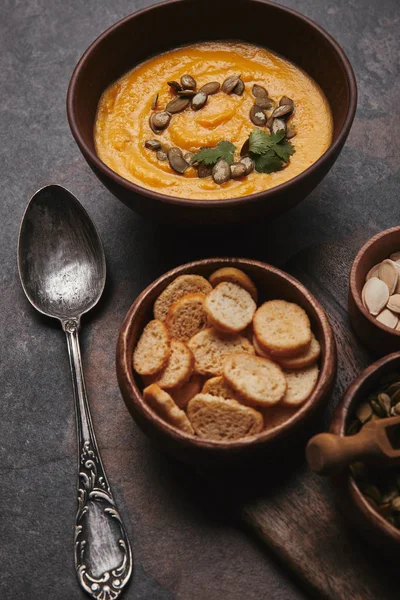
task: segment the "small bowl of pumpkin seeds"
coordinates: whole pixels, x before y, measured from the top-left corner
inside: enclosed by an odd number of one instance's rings
[[[344,514],[368,541],[377,544],[382,551],[393,557],[400,548],[400,469],[399,465],[377,466],[366,461],[352,463],[349,468],[331,478],[336,493],[338,502]],[[349,387],[338,406],[330,429],[331,433],[342,436],[357,434],[369,421],[400,415],[400,351],[384,357],[367,368]]]
[[[350,274],[349,309],[350,322],[357,335],[364,344],[377,355],[382,356],[392,352],[400,351],[400,225],[379,233],[366,242],[357,255],[353,263]]]

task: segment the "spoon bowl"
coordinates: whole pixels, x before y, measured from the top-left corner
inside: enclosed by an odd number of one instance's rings
[[[106,274],[105,256],[99,235],[89,216],[76,198],[66,189],[57,185],[50,185],[38,191],[32,198],[25,212],[20,231],[18,251],[18,264],[22,286],[31,304],[41,313],[60,320],[66,334],[75,401],[78,445],[78,508],[76,517],[74,546],[76,574],[83,589],[96,599],[117,599],[130,579],[132,569],[132,555],[130,545],[109,484],[101,458],[93,427],[85,384],[79,342],[80,317],[97,303],[104,289]]]
[[[32,198],[25,212],[20,232],[18,252],[18,264],[21,281],[26,295],[33,306],[43,314],[63,321],[72,318],[78,318],[96,305],[103,291],[106,278],[106,265],[104,252],[99,235],[89,216],[77,199],[66,189],[58,185],[51,185],[39,190]]]

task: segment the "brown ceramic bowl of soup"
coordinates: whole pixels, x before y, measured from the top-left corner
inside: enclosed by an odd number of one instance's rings
[[[393,560],[400,547],[400,530],[386,520],[377,507],[372,505],[362,493],[350,470],[346,469],[338,475],[331,477],[340,507],[352,526],[355,526],[368,542],[374,543],[380,551],[384,551]],[[400,373],[400,353],[397,352],[384,357],[364,370],[356,380],[350,385],[337,408],[330,428],[331,432],[337,435],[344,436],[355,417],[357,409],[361,403],[366,402],[369,395],[375,393],[379,386],[382,378],[392,373]]]
[[[282,456],[307,436],[314,420],[327,404],[333,386],[336,373],[336,348],[333,333],[324,310],[319,303],[300,282],[284,272],[264,263],[246,259],[216,258],[189,263],[169,271],[147,287],[132,304],[122,325],[117,346],[116,366],[119,385],[124,400],[133,418],[148,437],[162,450],[185,462],[198,466],[215,466],[250,467],[259,463],[274,462],[277,456]],[[283,416],[270,407],[271,412],[261,432],[252,436],[230,441],[212,441],[188,434],[170,425],[156,414],[143,399],[143,382],[133,369],[132,360],[134,349],[145,326],[153,317],[153,304],[163,290],[180,275],[193,274],[209,277],[211,273],[223,267],[235,267],[246,273],[257,286],[259,298],[258,305],[269,299],[279,298],[298,304],[305,310],[310,320],[312,330],[321,347],[319,362],[319,375],[316,384],[306,402]]]
[[[71,78],[67,99],[67,114],[72,133],[89,165],[104,184],[124,203],[142,215],[175,222],[238,222],[263,216],[272,218],[296,205],[308,195],[329,171],[345,143],[355,114],[357,97],[356,81],[350,63],[336,41],[313,21],[287,8],[259,0],[237,0],[233,10],[231,0],[204,0],[199,8],[198,0],[174,0],[152,6],[129,16],[112,26],[93,42],[80,60]],[[200,87],[211,80],[221,83],[231,74],[241,74],[245,87],[241,96],[219,93],[209,97],[205,107],[197,111],[187,109],[181,114],[174,115],[162,139],[167,144],[197,152],[200,147],[214,147],[218,141],[230,141],[236,145],[236,157],[254,124],[249,120],[249,109],[255,101],[252,92],[254,83],[263,84],[277,105],[285,94],[295,102],[294,124],[298,134],[291,140],[296,152],[281,164],[286,168],[270,174],[254,172],[240,180],[231,180],[218,187],[211,178],[200,179],[191,167],[183,176],[171,171],[168,162],[157,161],[154,153],[143,146],[148,136],[155,137],[148,124],[154,94],[159,94],[157,110],[164,109],[173,92],[167,85],[169,78],[176,79],[186,72],[194,76]]]
[[[368,274],[373,267],[400,250],[400,227],[394,227],[377,234],[365,243],[359,251],[355,258],[351,268],[350,277],[349,302],[349,316],[352,326],[360,340],[373,352],[379,357],[393,352],[400,351],[400,330],[387,326],[370,313],[364,304],[362,298],[362,291]]]

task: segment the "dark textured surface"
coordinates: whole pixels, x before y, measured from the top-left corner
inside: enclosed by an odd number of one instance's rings
[[[29,197],[41,186],[53,181],[65,185],[80,199],[100,229],[108,260],[108,283],[103,303],[88,320],[82,337],[89,397],[103,458],[133,542],[136,572],[126,598],[139,599],[220,600],[299,599],[304,597],[287,574],[279,569],[270,556],[230,522],[192,474],[159,456],[131,421],[117,389],[114,365],[114,351],[119,326],[132,300],[144,286],[168,268],[189,260],[219,254],[248,256],[280,265],[310,246],[342,242],[354,253],[360,243],[377,231],[398,224],[400,143],[399,82],[400,46],[398,28],[400,13],[397,0],[286,1],[327,28],[341,43],[354,66],[359,85],[359,109],[350,138],[335,167],[321,185],[302,205],[273,224],[239,235],[228,233],[217,237],[185,232],[172,235],[140,219],[113,198],[92,175],[70,135],[65,115],[65,93],[72,68],[87,45],[110,24],[150,1],[36,0],[29,2],[3,0],[0,23],[1,254],[1,352],[0,455],[1,483],[0,506],[0,597],[12,600],[73,600],[84,597],[76,584],[72,560],[72,528],[74,519],[76,474],[74,416],[65,342],[60,328],[36,316],[23,295],[16,271],[16,243],[20,220]],[[333,246],[317,261],[318,269],[338,259]],[[335,284],[345,295],[346,275]],[[310,263],[309,276],[316,266]]]

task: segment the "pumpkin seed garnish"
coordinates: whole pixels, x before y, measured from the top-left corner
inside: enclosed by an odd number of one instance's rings
[[[156,156],[159,161],[166,161],[168,158],[167,153],[163,150],[158,150],[156,154]]]
[[[191,76],[187,74],[184,74],[180,79],[180,81],[182,88],[190,90],[195,90],[197,85],[195,79]]]
[[[183,174],[190,166],[182,156],[182,152],[179,147],[174,147],[169,149],[167,155],[169,163],[172,169],[179,173],[179,174]]]
[[[185,151],[187,152],[183,152],[183,157],[186,162],[190,165],[192,164],[193,157],[195,156],[195,153],[190,151]]]
[[[255,83],[252,88],[252,93],[256,100],[257,105],[264,109],[268,109],[274,106],[273,99],[269,98],[267,90],[263,87]]]
[[[240,96],[242,96],[244,91],[245,87],[244,83],[240,77],[238,82],[232,91],[232,94]]]
[[[259,106],[255,104],[256,105],[253,105],[250,111],[250,119],[255,126],[259,127],[263,127],[266,125],[267,121],[267,117],[262,108]]]
[[[230,167],[231,173],[231,177],[235,179],[237,179],[243,177],[247,175],[247,170],[246,166],[243,162],[239,162],[237,163],[233,163]]]
[[[198,92],[193,98],[192,97],[191,106],[193,110],[198,110],[204,107],[207,102],[208,98],[208,96],[203,92]]]
[[[290,123],[287,125],[286,134],[287,139],[291,139],[296,136],[297,132],[295,125],[292,123]]]
[[[174,92],[177,93],[177,92],[182,90],[183,89],[181,85],[176,81],[168,81],[167,83]]]
[[[182,90],[176,93],[180,97],[189,98],[193,98],[197,93],[195,90],[185,89]]]
[[[286,96],[282,96],[282,97],[279,103],[280,106],[287,105],[291,106],[292,108],[292,112],[294,109],[294,103],[292,99]]]
[[[157,92],[153,97],[151,106],[152,110],[155,110],[157,107],[158,99],[159,95]]]
[[[150,117],[149,122],[150,126],[154,133],[159,133],[165,129],[168,125],[170,121],[171,117],[171,113],[164,111],[152,113]]]
[[[156,151],[160,149],[161,149],[161,144],[158,140],[154,139],[150,139],[145,142],[145,147],[151,150]]]
[[[186,109],[190,102],[190,99],[186,98],[178,97],[176,97],[168,103],[165,110],[172,114],[176,114],[181,112]]]
[[[284,104],[274,109],[271,116],[275,119],[277,118],[279,119],[285,116],[287,116],[293,112],[293,106],[286,104]]]
[[[246,168],[246,175],[249,175],[253,170],[254,172],[254,161],[248,156],[243,156],[245,157],[241,158],[240,163],[244,164]]]
[[[207,165],[204,163],[199,163],[197,171],[199,179],[200,178],[204,178],[209,177],[212,175],[213,167],[212,165]]]
[[[385,413],[385,416],[389,416],[391,407],[391,398],[387,394],[382,392],[383,393],[378,394],[378,401],[382,409]]]
[[[222,85],[222,91],[227,94],[231,94],[238,83],[240,78],[240,74],[239,76],[231,76],[225,79]]]
[[[226,160],[220,159],[215,165],[212,170],[212,176],[215,183],[221,185],[227,182],[231,178],[231,173],[230,166]]]
[[[283,119],[275,118],[274,117],[272,124],[271,130],[273,134],[276,134],[278,131],[283,130],[284,130],[286,136],[286,123]]]
[[[243,144],[240,151],[240,156],[247,156],[249,152],[249,138],[247,138],[245,142]]]
[[[213,95],[217,93],[220,89],[221,85],[217,82],[209,82],[201,87],[198,92],[202,92],[207,95]]]

